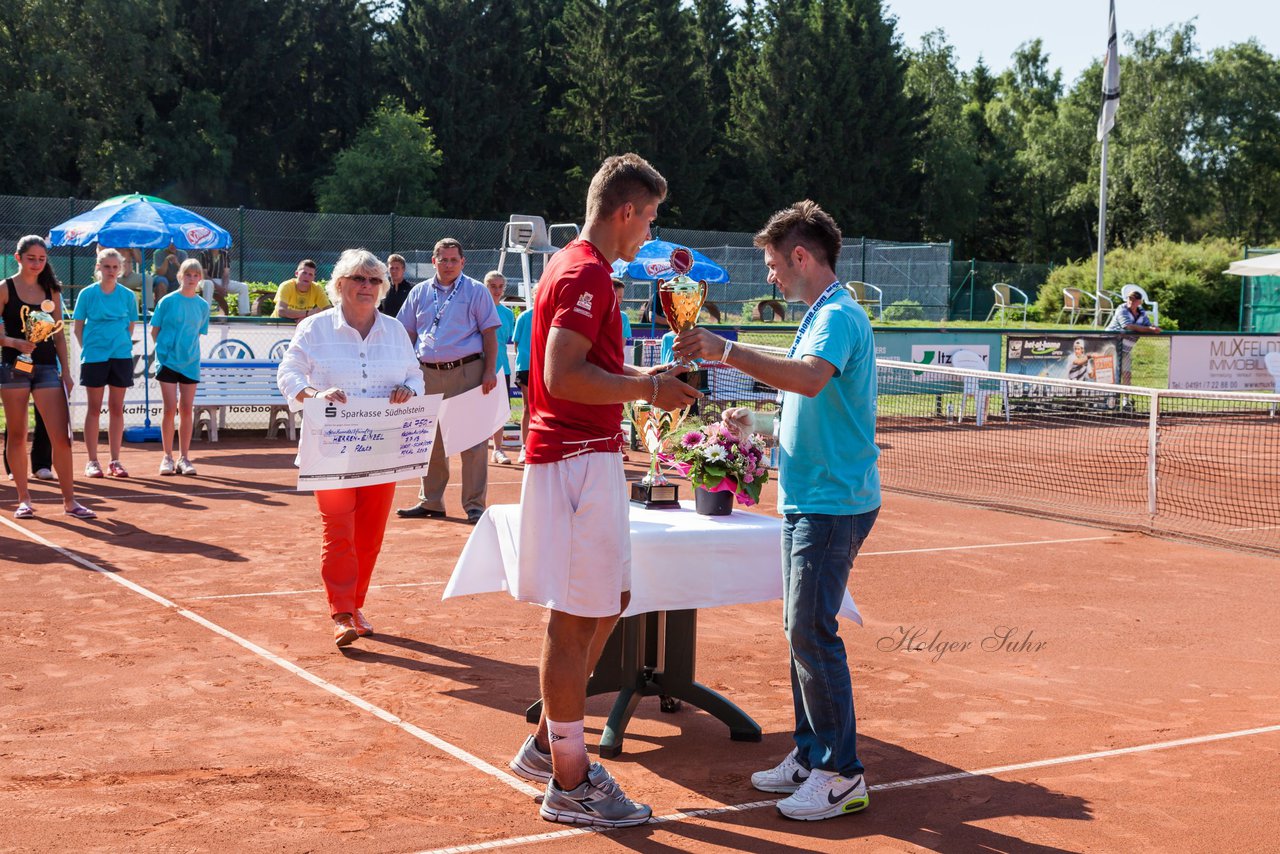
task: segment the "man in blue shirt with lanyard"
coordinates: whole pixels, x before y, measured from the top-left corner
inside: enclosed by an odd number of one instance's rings
[[[788,300],[800,300],[809,306],[786,357],[728,341],[700,327],[680,334],[674,347],[677,357],[719,360],[781,390],[779,490],[779,511],[783,516],[784,630],[791,649],[791,680],[796,717],[795,748],[776,768],[752,774],[752,785],[763,791],[790,794],[776,806],[789,819],[816,820],[859,811],[869,805],[862,765],[856,754],[856,731],[850,672],[836,620],[855,557],[877,518],[881,500],[874,435],[877,386],[874,343],[868,316],[839,282],[834,271],[842,236],[832,217],[808,199],[774,214],[753,242],[763,249],[769,279]]]
[[[481,283],[461,273],[465,260],[460,242],[448,237],[437,242],[432,253],[437,275],[413,287],[396,317],[406,328],[422,367],[426,394],[443,394],[446,399],[480,386],[487,395],[496,388],[497,330],[500,324],[492,297]],[[450,476],[441,433],[437,430],[427,474],[423,479],[418,504],[396,510],[401,518],[444,518],[444,493]],[[462,453],[462,504],[469,524],[475,524],[484,512],[487,495],[488,437]]]

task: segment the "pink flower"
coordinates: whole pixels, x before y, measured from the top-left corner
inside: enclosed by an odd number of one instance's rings
[[[691,431],[685,434],[681,441],[683,447],[689,448],[695,447],[703,443],[705,437],[700,431]]]

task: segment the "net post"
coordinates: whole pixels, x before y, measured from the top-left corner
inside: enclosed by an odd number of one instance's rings
[[[1160,397],[1159,392],[1153,391],[1150,396],[1148,432],[1148,512],[1153,519],[1157,512],[1157,468],[1158,422]]]

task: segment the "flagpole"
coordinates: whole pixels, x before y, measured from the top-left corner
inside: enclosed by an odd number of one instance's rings
[[[1101,158],[1099,200],[1098,253],[1095,296],[1095,311],[1094,326],[1100,325],[1101,319],[1101,300],[1104,280],[1106,217],[1107,209],[1107,169],[1109,133],[1103,136],[1101,147]]]
[[[1104,56],[1102,82],[1102,105],[1098,123],[1097,137],[1101,144],[1101,158],[1099,200],[1098,255],[1095,291],[1095,326],[1100,325],[1105,263],[1108,141],[1109,133],[1114,125],[1120,91],[1118,45],[1115,11],[1115,0],[1110,0],[1109,4],[1107,49]]]

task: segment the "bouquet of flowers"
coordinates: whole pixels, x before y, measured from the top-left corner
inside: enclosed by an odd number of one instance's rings
[[[761,490],[768,479],[768,468],[764,461],[765,451],[759,436],[753,432],[754,420],[751,411],[744,408],[732,408],[724,411],[721,421],[687,431],[675,444],[670,455],[664,457],[679,473],[687,477],[692,484],[712,492],[731,491],[739,503],[750,507],[758,502]]]

